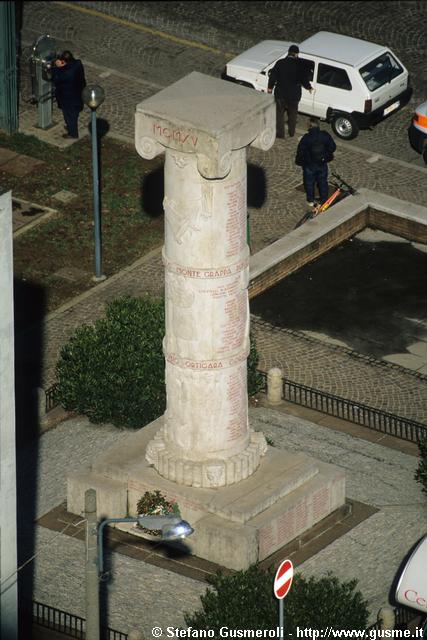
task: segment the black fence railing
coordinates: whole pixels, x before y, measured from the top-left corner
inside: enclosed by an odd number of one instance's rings
[[[284,399],[297,405],[304,406],[341,419],[370,428],[388,435],[392,435],[401,439],[417,443],[421,441],[427,437],[427,425],[399,416],[369,406],[300,384],[284,379],[283,384],[283,395]],[[55,384],[46,390],[46,414],[58,405],[57,394],[58,385]],[[263,379],[265,391],[267,384],[267,373],[259,372]]]
[[[33,600],[32,607],[32,611],[33,623],[38,625],[77,639],[85,639],[85,619],[81,617],[44,604]],[[110,628],[101,628],[100,633],[101,640],[127,640],[129,635]]]
[[[58,385],[54,384],[45,391],[46,401],[45,409],[46,413],[47,413],[53,409],[58,405],[57,394]]]
[[[360,425],[364,426],[401,439],[417,443],[427,437],[427,425],[405,418],[350,400],[346,399],[284,379],[283,384],[283,394],[284,400]],[[262,373],[266,389],[267,374]]]

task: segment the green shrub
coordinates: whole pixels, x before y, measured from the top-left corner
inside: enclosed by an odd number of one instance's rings
[[[252,565],[248,570],[229,575],[218,574],[210,579],[212,585],[201,598],[202,609],[192,614],[185,613],[185,624],[196,629],[213,629],[217,638],[222,625],[231,629],[275,629],[278,624],[278,603],[273,593],[274,571],[262,572],[257,565]],[[357,581],[340,582],[337,577],[330,574],[319,579],[313,578],[304,578],[300,575],[295,576],[291,589],[284,602],[285,635],[296,635],[296,628],[325,629],[329,627],[336,629],[365,629],[368,617],[367,603],[363,599],[361,593],[355,590]]]
[[[427,437],[426,437],[418,443],[419,450],[420,456],[420,460],[417,469],[415,473],[415,477],[416,481],[422,485],[422,492],[427,496]]]
[[[250,351],[247,362],[247,375],[248,395],[253,396],[257,393],[263,388],[264,384],[263,378],[257,369],[259,361],[259,357],[254,336],[250,333]]]
[[[117,300],[108,305],[105,317],[99,320],[92,326],[83,326],[77,330],[68,343],[62,349],[56,369],[59,401],[65,408],[86,415],[93,422],[110,422],[118,426],[138,428],[160,416],[165,410],[164,358],[162,352],[162,341],[164,333],[164,304],[162,300],[126,297]]]
[[[164,300],[153,300],[148,297],[141,298],[125,297],[108,304],[106,316],[91,325],[85,325],[78,329],[67,344],[62,348],[56,370],[58,385],[58,400],[66,409],[88,416],[93,423],[110,422],[116,426],[138,428],[159,417],[165,411],[166,399],[162,342],[165,330]],[[263,380],[256,368],[259,360],[255,342],[251,335],[250,354],[248,358],[248,395],[255,395],[262,386]]]

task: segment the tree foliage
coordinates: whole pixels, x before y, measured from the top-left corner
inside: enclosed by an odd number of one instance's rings
[[[110,422],[118,426],[141,427],[158,417],[164,412],[166,399],[164,379],[164,359],[162,351],[162,341],[164,333],[164,305],[162,300],[125,297],[108,304],[105,317],[100,319],[93,325],[84,325],[76,331],[70,340],[62,349],[56,369],[59,401],[67,409],[86,415],[93,423]]]
[[[273,592],[274,570],[266,572],[260,570],[257,565],[252,565],[249,569],[230,575],[217,574],[210,580],[211,586],[201,598],[202,608],[192,614],[185,614],[185,624],[196,629],[213,629],[219,638],[219,628],[226,627],[233,629],[275,629],[278,621],[278,604]],[[286,633],[295,636],[297,628],[325,629],[329,627],[336,629],[365,629],[368,617],[367,603],[356,589],[357,581],[340,582],[336,576],[329,574],[320,578],[305,578],[300,575],[295,576],[291,589],[284,602],[284,616],[286,623]]]

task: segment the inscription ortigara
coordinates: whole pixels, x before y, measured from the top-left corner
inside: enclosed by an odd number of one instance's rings
[[[172,140],[181,144],[187,143],[195,147],[197,146],[198,136],[193,135],[188,132],[183,131],[179,129],[174,129],[170,127],[166,127],[160,124],[153,123],[153,131],[154,135],[160,137],[164,138],[169,141]]]
[[[235,366],[246,360],[249,354],[249,349],[245,349],[244,351],[229,358],[224,358],[220,360],[208,360],[198,361],[180,357],[174,353],[166,354],[166,360],[171,364],[185,369],[198,370],[210,370],[227,368]]]

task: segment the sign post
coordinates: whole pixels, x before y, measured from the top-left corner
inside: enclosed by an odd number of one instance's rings
[[[283,600],[290,590],[293,578],[293,564],[291,560],[287,559],[282,562],[277,570],[274,581],[274,595],[279,601],[279,618],[280,640],[284,640],[284,617]]]

